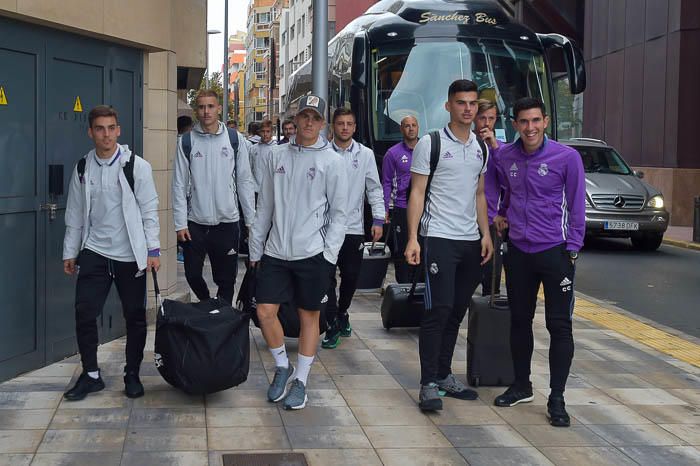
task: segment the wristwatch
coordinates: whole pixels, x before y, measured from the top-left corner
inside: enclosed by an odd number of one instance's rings
[[[573,264],[578,258],[578,252],[576,251],[569,251],[569,258],[572,263]]]

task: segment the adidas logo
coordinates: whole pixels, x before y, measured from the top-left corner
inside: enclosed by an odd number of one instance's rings
[[[518,168],[515,162],[514,162],[510,168],[510,171],[518,171]]]
[[[321,301],[322,304],[327,303],[329,298],[328,299],[328,295],[324,295],[324,296]]]
[[[281,166],[275,170],[275,173],[280,174],[286,174],[286,172],[283,166]]]
[[[567,278],[569,277],[565,277],[560,284],[560,286],[567,286],[572,284],[572,282]]]
[[[227,255],[232,256],[230,255],[234,255],[236,254],[236,250],[232,248],[230,251],[228,251]]]

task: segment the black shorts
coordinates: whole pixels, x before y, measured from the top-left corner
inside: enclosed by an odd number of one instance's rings
[[[264,255],[258,265],[256,289],[256,299],[259,304],[281,304],[287,302],[294,302],[296,306],[306,310],[320,310],[321,305],[330,284],[330,272],[333,265],[324,258],[323,253],[306,259],[291,261],[287,261]]]

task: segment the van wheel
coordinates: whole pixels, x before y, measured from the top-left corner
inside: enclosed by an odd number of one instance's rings
[[[636,234],[631,236],[631,241],[634,247],[642,251],[654,251],[658,249],[662,243],[663,239],[663,233],[643,233],[641,234]]]

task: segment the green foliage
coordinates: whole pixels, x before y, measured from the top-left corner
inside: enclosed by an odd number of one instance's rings
[[[190,89],[187,94],[187,101],[194,113],[194,118],[196,121],[196,96],[200,89],[211,89],[215,91],[219,97],[219,103],[223,101],[222,97],[224,93],[223,86],[223,73],[218,71],[217,71],[208,76],[205,74],[200,83],[199,87],[196,89]],[[233,119],[235,117],[233,109],[233,101],[229,98],[228,107],[228,116],[227,120]]]

